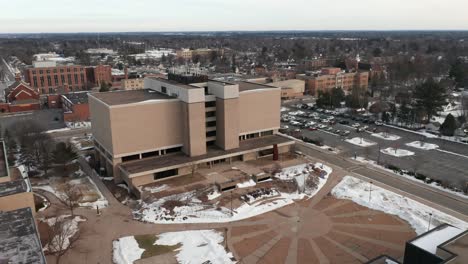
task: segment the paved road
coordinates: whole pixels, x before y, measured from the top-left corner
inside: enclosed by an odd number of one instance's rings
[[[366,177],[402,191],[416,196],[445,208],[449,209],[468,217],[468,200],[432,188],[426,185],[412,181],[406,179],[389,173],[357,164],[349,160],[335,154],[324,152],[309,146],[309,145],[298,143],[295,148],[307,155],[314,157],[341,168],[346,171],[350,172],[350,176],[353,173]]]
[[[3,129],[12,127],[18,122],[22,122],[35,121],[42,125],[47,130],[63,128],[66,126],[63,120],[63,114],[62,109],[45,109],[41,110],[21,113],[11,114],[6,114],[0,115],[0,123]]]
[[[380,164],[393,165],[406,170],[413,171],[423,174],[428,177],[446,182],[451,185],[462,189],[468,181],[468,145],[435,138],[426,138],[421,135],[399,129],[380,126],[377,132],[387,132],[390,134],[398,135],[401,139],[395,141],[387,140],[372,136],[369,132],[356,133],[354,128],[346,125],[336,124],[332,129],[347,130],[352,133],[346,138],[362,137],[378,144],[367,148],[347,143],[344,138],[329,132],[320,130],[317,131],[301,130],[302,135],[311,138],[321,138],[326,145],[340,149],[342,157],[353,157],[355,154],[375,161],[380,160]],[[416,155],[405,157],[396,157],[380,153],[379,148],[384,149],[390,147],[396,147],[414,152]],[[424,140],[426,142],[436,144],[440,147],[436,150],[423,150],[407,146],[404,144]]]

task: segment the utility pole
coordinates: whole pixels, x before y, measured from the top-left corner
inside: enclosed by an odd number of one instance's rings
[[[428,230],[429,231],[430,230],[432,215],[432,213],[429,213],[429,217]]]
[[[231,214],[231,218],[233,216],[233,212],[232,199],[232,189],[230,192],[230,202]]]
[[[369,184],[370,187],[369,192],[369,204],[371,200],[372,185],[373,182],[371,181],[369,182],[370,186]]]

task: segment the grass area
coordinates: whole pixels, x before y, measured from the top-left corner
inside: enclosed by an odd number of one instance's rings
[[[157,238],[157,236],[153,235],[137,235],[139,236],[135,236],[135,241],[136,240],[140,248],[144,249],[145,251],[143,253],[141,258],[147,258],[172,252],[180,247],[182,245],[178,244],[173,246],[155,245],[154,244]]]

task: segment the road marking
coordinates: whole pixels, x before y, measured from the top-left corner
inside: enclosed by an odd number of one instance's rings
[[[444,150],[438,149],[435,150],[445,153],[454,155],[462,157],[468,159],[468,156],[457,153]]]

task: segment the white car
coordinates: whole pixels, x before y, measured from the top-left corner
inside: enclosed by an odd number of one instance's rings
[[[360,124],[359,123],[355,123],[351,126],[354,128],[356,128],[360,126]]]
[[[320,129],[324,129],[328,127],[327,126],[323,124],[321,124],[317,127]]]
[[[376,120],[378,121],[375,121],[375,125],[380,126],[384,125],[382,124],[384,123],[380,120]]]
[[[289,123],[294,126],[298,126],[302,124],[301,123],[297,121],[294,121],[294,120]]]

